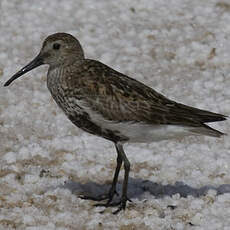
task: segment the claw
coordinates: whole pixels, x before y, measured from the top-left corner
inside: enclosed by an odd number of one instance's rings
[[[101,206],[106,207],[113,207],[118,206],[121,202],[122,201],[116,202],[114,202],[112,203],[108,201],[109,202],[103,203],[98,203],[93,205],[96,207],[103,207]]]
[[[108,202],[104,203],[98,203],[93,206],[100,207],[102,207],[103,206],[107,208],[108,207],[112,207],[119,206],[117,210],[113,212],[113,214],[117,214],[118,213],[122,210],[125,210],[126,206],[126,202],[128,201],[131,202],[133,201],[128,198],[126,196],[125,198],[121,198],[121,200],[117,202],[109,203],[112,202],[108,200]]]
[[[104,195],[99,196],[97,197],[84,195],[80,195],[79,198],[87,200],[100,201],[108,199],[108,196]]]
[[[108,207],[107,201],[106,203],[97,203],[92,206],[96,207]]]
[[[108,202],[106,203],[110,203],[112,200],[114,196],[115,193],[117,197],[118,195],[119,197],[119,193],[115,190],[116,191],[111,191],[107,194],[105,194],[97,196],[80,195],[79,198],[87,200],[100,201],[107,200],[108,198]]]
[[[127,201],[128,201],[132,203],[133,201],[131,199],[127,198],[126,197]]]
[[[115,215],[118,214],[121,210],[125,210],[126,209],[121,206],[119,206],[119,208],[115,211],[111,213]]]
[[[109,194],[105,194],[97,196],[98,197],[94,196],[80,195],[79,198],[89,200],[98,201],[102,201],[108,199],[108,202],[106,203],[110,203],[112,200],[115,194],[117,195],[115,196],[119,196],[119,193],[115,190],[111,190],[107,193]]]
[[[121,210],[125,210],[126,206],[126,202],[128,201],[133,202],[128,198],[127,197],[123,199],[120,201],[120,204],[117,210],[113,212],[114,215],[118,214]]]
[[[115,189],[114,194],[116,194],[116,196],[119,196],[119,194]]]

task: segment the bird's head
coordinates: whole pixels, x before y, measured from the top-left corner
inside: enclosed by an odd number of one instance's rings
[[[16,79],[33,69],[39,66],[44,64],[48,64],[51,68],[55,68],[61,66],[67,66],[77,61],[81,61],[84,59],[84,55],[83,50],[79,42],[76,38],[69,34],[65,33],[56,33],[47,37],[43,43],[42,47],[38,55],[28,64],[10,78],[4,85],[4,86],[8,86],[9,85]]]

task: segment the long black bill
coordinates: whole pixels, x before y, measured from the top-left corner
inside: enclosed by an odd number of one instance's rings
[[[4,85],[5,87],[8,86],[15,80],[26,73],[35,68],[43,64],[44,64],[40,55],[40,54],[34,58],[29,64],[24,67],[10,78]]]

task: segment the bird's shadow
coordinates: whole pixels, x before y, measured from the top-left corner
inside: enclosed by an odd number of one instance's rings
[[[215,190],[218,195],[226,193],[230,193],[230,184],[224,184],[216,187],[216,186],[207,185],[199,188],[195,188],[185,184],[182,182],[177,182],[173,185],[164,185],[147,180],[137,179],[133,178],[129,178],[128,193],[128,197],[132,199],[133,198],[141,199],[141,197],[146,191],[152,195],[156,198],[160,198],[166,196],[173,196],[174,194],[178,194],[182,197],[186,197],[190,195],[194,197],[199,197],[207,194],[208,190]],[[88,196],[92,196],[96,197],[107,193],[111,185],[109,184],[100,184],[93,182],[89,182],[84,184],[82,183],[70,181],[65,181],[67,182],[59,187],[69,189],[73,193],[79,195]],[[121,195],[122,183],[120,180],[117,185],[117,192]]]

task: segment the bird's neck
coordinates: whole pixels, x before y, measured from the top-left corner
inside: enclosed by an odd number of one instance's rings
[[[86,60],[82,58],[83,59],[78,59],[74,61],[76,62],[72,62],[68,64],[62,65],[50,65],[47,76],[47,85],[50,90],[51,90],[52,87],[59,87],[61,86],[65,88],[65,87],[69,87],[66,85],[72,78],[77,78],[78,74],[76,73],[79,71],[77,71],[84,62]]]

